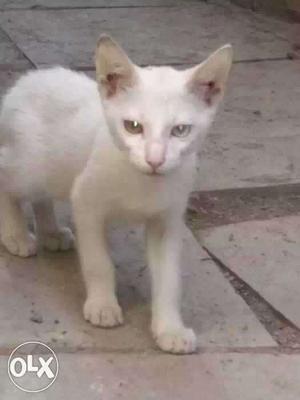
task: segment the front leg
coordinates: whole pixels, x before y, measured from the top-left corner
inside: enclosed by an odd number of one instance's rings
[[[0,192],[0,238],[2,243],[11,254],[22,257],[28,257],[36,254],[37,248],[35,236],[28,231],[26,220],[20,203],[20,200],[8,193]]]
[[[95,325],[103,327],[113,327],[123,323],[122,311],[118,303],[115,292],[115,280],[114,267],[108,252],[108,248],[105,233],[105,227],[104,218],[97,216],[90,207],[86,206],[82,198],[76,194],[73,197],[73,207],[75,223],[76,224],[79,252],[82,272],[86,287],[87,295],[83,310],[85,319]]]
[[[53,201],[49,199],[44,199],[33,203],[33,207],[36,219],[36,228],[38,235],[39,240],[41,241],[43,247],[48,250],[53,252],[58,251],[63,251],[68,250],[74,247],[74,239],[72,231],[67,227],[60,227],[57,222],[54,209]]]
[[[180,258],[182,239],[182,226],[183,222],[180,216],[172,214],[166,214],[155,217],[148,221],[146,226],[148,263],[151,271],[152,281],[152,331],[155,339],[158,345],[162,350],[173,353],[191,353],[195,351],[196,347],[196,338],[193,330],[185,327],[180,312]]]

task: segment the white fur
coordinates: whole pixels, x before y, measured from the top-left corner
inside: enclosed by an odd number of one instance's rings
[[[123,322],[122,312],[115,294],[114,270],[107,248],[105,235],[106,225],[112,219],[138,220],[146,224],[147,240],[147,255],[152,277],[152,332],[160,348],[169,352],[186,353],[195,351],[196,341],[193,331],[184,326],[179,311],[180,286],[179,277],[182,215],[185,209],[195,167],[195,154],[204,138],[216,109],[216,104],[210,107],[192,93],[186,84],[192,79],[195,69],[180,72],[168,67],[142,69],[133,65],[134,79],[133,85],[111,97],[103,95],[101,103],[96,82],[81,74],[60,68],[31,72],[20,79],[4,98],[0,121],[0,224],[2,242],[11,253],[23,256],[36,254],[36,242],[34,236],[28,233],[20,205],[22,199],[32,200],[37,221],[37,231],[45,246],[51,250],[68,249],[72,244],[72,233],[64,228],[59,228],[55,220],[52,199],[69,198],[76,176],[72,197],[74,215],[77,229],[82,269],[87,291],[87,299],[84,306],[84,317],[92,323],[105,327],[112,327]],[[124,120],[138,120],[144,127],[144,135],[134,135],[127,132],[122,124]],[[192,124],[191,133],[185,138],[170,137],[170,130],[177,124]],[[161,166],[154,172],[148,161],[160,159],[163,153],[164,158]]]

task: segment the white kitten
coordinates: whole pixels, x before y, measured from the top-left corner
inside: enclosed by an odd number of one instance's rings
[[[4,100],[0,123],[0,198],[1,240],[10,252],[23,256],[34,254],[36,250],[35,238],[27,232],[19,200],[26,198],[32,200],[37,222],[38,232],[46,247],[54,250],[68,248],[73,239],[69,230],[58,228],[53,212],[52,199],[68,197],[76,177],[72,197],[74,215],[77,228],[82,269],[87,291],[87,299],[84,306],[84,317],[96,326],[111,327],[122,323],[123,317],[115,293],[114,269],[107,247],[105,235],[107,223],[113,220],[139,220],[146,224],[148,262],[152,277],[152,332],[160,348],[174,353],[187,353],[195,350],[196,342],[194,332],[183,325],[179,304],[180,290],[179,273],[182,217],[185,209],[195,166],[195,154],[204,139],[224,90],[232,60],[231,46],[224,46],[200,65],[181,72],[167,67],[140,68],[134,65],[120,48],[106,35],[99,40],[96,56],[97,78],[101,99],[95,82],[80,74],[60,68],[34,72],[20,79]]]

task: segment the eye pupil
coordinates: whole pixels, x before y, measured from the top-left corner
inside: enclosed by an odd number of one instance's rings
[[[143,125],[138,122],[139,121],[133,120],[124,120],[123,123],[124,127],[129,133],[134,134],[139,134],[143,133]]]
[[[174,126],[171,132],[172,136],[179,137],[185,137],[190,133],[191,129],[191,125],[187,125],[182,124],[175,126]]]

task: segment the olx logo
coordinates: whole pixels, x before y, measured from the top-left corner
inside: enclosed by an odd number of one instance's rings
[[[50,387],[54,382],[58,374],[58,361],[56,355],[50,347],[40,342],[26,342],[17,347],[11,354],[8,361],[8,373],[10,378],[14,385],[18,387],[21,390],[27,392],[40,392]]]

